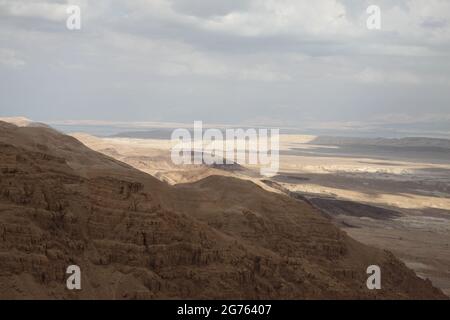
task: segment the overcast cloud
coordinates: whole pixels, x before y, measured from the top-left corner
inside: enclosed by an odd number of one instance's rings
[[[425,131],[435,129],[444,134],[450,132],[450,0],[399,0],[395,1],[333,0],[125,0],[61,1],[25,0],[0,0],[0,116],[22,115],[42,121],[69,119],[97,119],[119,121],[176,121],[187,122],[198,120],[220,123],[257,123],[323,127],[332,126],[368,127],[382,123],[420,126]],[[82,29],[78,31],[66,30],[67,3],[81,5]],[[378,31],[366,29],[367,9],[370,4],[380,5],[382,12],[382,29]]]

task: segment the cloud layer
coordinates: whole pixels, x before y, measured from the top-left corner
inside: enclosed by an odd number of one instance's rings
[[[356,1],[352,0],[150,0],[49,1],[35,0],[0,0],[0,113],[4,115],[22,114],[37,119],[81,119],[191,121],[195,119],[216,122],[272,122],[299,126],[312,123],[362,122],[391,114],[425,119],[429,114],[448,115],[450,110],[450,2],[445,0]],[[69,4],[81,5],[82,29],[78,31],[66,30],[66,9]],[[375,31],[366,29],[367,8],[371,3],[381,7],[382,29]]]

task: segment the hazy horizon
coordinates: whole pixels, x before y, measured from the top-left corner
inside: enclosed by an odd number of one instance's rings
[[[278,123],[261,122],[221,123],[205,122],[202,127],[206,128],[275,128],[280,129],[280,134],[288,134],[322,136],[347,137],[362,138],[383,138],[390,139],[413,138],[422,138],[445,139],[450,140],[450,134],[446,132],[415,130],[408,127],[401,129],[397,125],[394,127],[386,125],[380,124],[369,127],[358,127],[357,125],[349,123],[343,126],[336,125],[330,126],[314,127],[314,125],[296,126],[289,126]],[[171,133],[174,129],[181,128],[192,129],[195,122],[183,122],[163,121],[159,122],[149,121],[119,121],[97,120],[46,120],[32,119],[22,116],[11,116],[3,117],[0,113],[0,121],[10,122],[14,123],[20,119],[24,121],[36,122],[46,124],[66,134],[79,133],[85,133],[101,137],[105,137],[131,133],[159,131],[155,136],[161,136],[162,131],[166,131],[165,138],[169,138]]]

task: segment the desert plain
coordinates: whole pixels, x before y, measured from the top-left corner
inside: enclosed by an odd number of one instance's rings
[[[121,134],[105,137],[94,136],[86,133],[71,134],[90,148],[115,158],[171,184],[178,184],[194,182],[211,175],[227,175],[250,180],[271,191],[284,193],[305,199],[331,217],[334,223],[356,240],[366,244],[391,251],[420,277],[429,279],[446,294],[450,296],[450,151],[448,140],[422,138],[386,139],[321,137],[297,134],[280,134],[280,166],[278,174],[270,178],[261,177],[257,166],[240,164],[238,168],[216,167],[201,165],[173,165],[170,156],[170,149],[173,144],[168,137],[147,135],[143,138],[133,138],[133,134]]]

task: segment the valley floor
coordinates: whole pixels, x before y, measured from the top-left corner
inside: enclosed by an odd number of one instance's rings
[[[98,138],[85,134],[73,135],[92,149],[104,153],[172,184],[192,182],[213,174],[232,176],[251,180],[272,191],[296,194],[307,198],[317,207],[331,216],[337,225],[351,236],[363,243],[390,250],[401,259],[421,277],[428,278],[450,296],[450,160],[450,154],[443,154],[441,150],[435,154],[426,150],[412,150],[416,158],[411,158],[411,150],[405,148],[396,150],[380,147],[370,148],[314,145],[314,137],[290,135],[281,135],[280,166],[279,174],[269,180],[284,190],[275,189],[264,183],[257,167],[245,166],[238,170],[228,170],[224,168],[213,168],[205,166],[174,166],[169,158],[170,141],[162,139]]]

